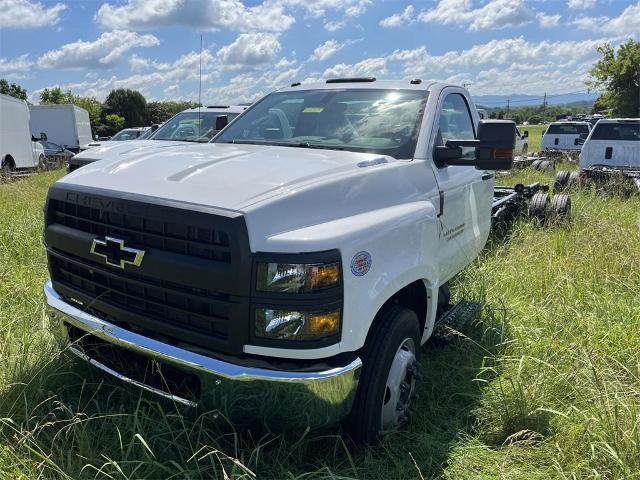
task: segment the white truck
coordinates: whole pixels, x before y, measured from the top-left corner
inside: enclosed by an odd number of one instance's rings
[[[374,441],[380,433],[404,425],[415,394],[420,346],[431,336],[439,312],[448,302],[448,281],[476,257],[488,238],[494,194],[494,170],[510,169],[515,141],[515,123],[498,120],[481,121],[465,88],[447,84],[350,78],[282,89],[257,102],[207,144],[186,145],[166,151],[145,151],[88,165],[55,182],[48,194],[44,235],[51,277],[44,287],[52,327],[71,352],[117,378],[180,403],[218,409],[236,423],[256,418],[270,425],[296,427],[324,425],[344,418],[351,434],[360,441]]]
[[[562,171],[557,174],[556,181],[556,189],[561,189],[591,180],[601,184],[605,183],[609,180],[621,179],[626,180],[634,186],[640,193],[640,118],[618,118],[616,119],[600,119],[596,124],[582,146],[579,158],[579,172],[570,172]]]
[[[29,107],[25,101],[11,96],[0,94],[0,170],[3,176],[8,177],[17,172],[29,171],[45,165],[46,160],[43,146],[32,135],[29,124]]]
[[[541,143],[541,150],[550,151],[580,152],[583,142],[579,141],[586,139],[591,130],[591,124],[588,122],[579,122],[561,121],[551,123],[543,135]]]
[[[59,105],[34,105],[30,106],[31,130],[35,132],[44,132],[48,140],[64,147],[76,153],[82,149],[88,144],[93,141],[91,130],[90,119],[87,110],[71,104],[63,104]]]
[[[126,142],[115,142],[109,141],[95,142],[88,145],[88,149],[73,157],[69,162],[69,173],[83,166],[100,160],[122,158],[132,153],[150,152],[155,149],[165,149],[176,146],[183,146],[185,142],[208,142],[215,134],[246,109],[246,106],[237,106],[216,105],[205,107],[185,110],[175,115],[156,130],[151,136],[144,140],[130,140]]]

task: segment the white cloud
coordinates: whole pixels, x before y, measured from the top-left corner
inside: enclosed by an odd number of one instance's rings
[[[596,5],[596,0],[567,0],[567,5],[570,9],[575,10],[584,10],[592,8]]]
[[[292,7],[298,7],[304,9],[308,16],[315,18],[324,17],[330,11],[335,13],[340,12],[350,17],[356,17],[362,15],[366,10],[368,6],[372,4],[371,0],[281,0],[282,4]]]
[[[554,16],[550,16],[534,10],[522,0],[491,0],[478,8],[473,8],[471,0],[440,0],[436,7],[422,12],[418,15],[418,19],[424,22],[433,22],[443,24],[457,24],[467,26],[470,31],[475,31],[523,26],[538,20],[545,28],[554,25],[556,21]]]
[[[29,58],[29,54],[24,54],[12,60],[4,58],[0,58],[0,77],[6,77],[11,75],[15,78],[30,71],[33,67],[33,62]]]
[[[546,13],[538,12],[536,17],[541,28],[549,28],[554,27],[559,25],[561,18],[561,14],[550,15],[544,14]]]
[[[68,8],[64,3],[58,3],[48,8],[39,2],[31,2],[27,0],[0,0],[0,27],[5,28],[27,28],[40,27],[54,25],[59,22],[61,12]]]
[[[390,16],[385,18],[379,22],[379,25],[384,28],[392,28],[401,26],[409,23],[413,20],[414,8],[412,5],[408,5],[402,13],[396,13]]]
[[[218,53],[218,57],[224,69],[239,69],[245,67],[253,67],[267,62],[274,59],[276,54],[282,49],[277,34],[267,33],[247,33],[239,35],[234,42],[221,48]]]
[[[153,89],[166,85],[168,89],[173,85],[180,85],[186,82],[197,82],[199,78],[199,68],[201,56],[199,52],[190,52],[169,63],[160,63],[148,60],[149,73],[137,74],[123,78],[112,76],[108,78],[90,78],[85,81],[52,86],[59,86],[65,90],[70,89],[76,94],[84,96],[94,96],[103,101],[109,91],[116,88],[129,88],[138,90],[151,100]],[[212,81],[218,76],[218,71],[214,68],[216,61],[210,50],[206,49],[202,52],[203,85]],[[174,99],[178,98],[195,100],[196,96],[182,88],[178,97],[166,94],[166,98]],[[38,89],[31,94],[31,98],[35,99],[39,98],[39,92],[43,89]]]
[[[326,60],[342,49],[346,45],[340,43],[335,40],[329,40],[324,43],[316,48],[310,58],[310,60],[321,61]]]
[[[561,41],[555,42],[543,41],[538,43],[530,42],[521,37],[506,39],[494,40],[459,51],[453,50],[440,55],[430,55],[424,46],[411,50],[396,50],[389,56],[389,60],[402,62],[404,69],[404,74],[408,76],[423,75],[433,76],[434,74],[447,73],[453,74],[463,69],[475,68],[485,66],[502,66],[521,65],[526,63],[546,65],[549,70],[571,67],[582,61],[596,59],[598,54],[595,48],[609,40],[605,38],[580,41]]]
[[[95,18],[98,23],[109,28],[136,30],[156,29],[160,27],[178,25],[198,30],[214,30],[227,29],[239,31],[285,31],[295,22],[293,17],[284,13],[283,5],[269,1],[247,8],[240,0],[127,0],[124,5],[103,4],[97,11]]]
[[[594,17],[579,17],[573,20],[570,24],[579,28],[596,32],[601,32],[621,36],[628,35],[637,36],[640,31],[640,2],[634,5],[630,5],[617,17],[612,18],[604,16]]]
[[[326,21],[324,25],[325,29],[330,32],[334,32],[345,27],[346,25],[346,21]]]
[[[321,78],[365,77],[368,76],[374,76],[379,77],[387,73],[387,58],[383,57],[377,57],[375,58],[368,58],[354,64],[348,64],[342,63],[326,69]]]
[[[160,41],[153,35],[140,35],[136,33],[116,30],[104,33],[94,41],[90,42],[84,41],[79,41],[63,45],[58,49],[47,52],[38,59],[38,65],[43,68],[107,68],[112,67],[120,61],[125,53],[134,48],[157,46]]]

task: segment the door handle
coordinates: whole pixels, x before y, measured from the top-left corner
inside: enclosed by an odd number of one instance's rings
[[[489,180],[493,178],[494,176],[494,174],[492,173],[487,172],[483,173],[481,178],[482,178],[483,181]]]

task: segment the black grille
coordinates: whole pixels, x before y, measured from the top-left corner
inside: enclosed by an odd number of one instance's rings
[[[229,235],[225,232],[213,228],[196,226],[160,219],[155,219],[129,213],[125,214],[100,209],[60,200],[52,199],[50,203],[50,208],[53,215],[52,222],[98,236],[112,236],[122,239],[131,244],[135,244],[139,248],[150,248],[202,258],[227,263],[231,263],[230,242]]]
[[[119,198],[115,192],[69,190],[55,186],[49,191],[45,236],[48,252],[50,273],[54,288],[61,295],[76,302],[86,311],[117,325],[172,344],[228,353],[240,353],[249,336],[249,302],[251,275],[251,256],[243,217],[233,212],[225,215],[214,209],[171,203],[156,199]],[[107,235],[125,241],[126,246],[144,250],[144,259],[139,267],[128,264],[122,269],[105,264],[105,259],[90,252],[93,239],[103,239]]]

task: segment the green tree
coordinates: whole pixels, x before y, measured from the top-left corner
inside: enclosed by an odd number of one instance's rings
[[[177,113],[190,108],[195,108],[198,104],[191,102],[161,101],[163,102],[151,102],[147,103],[147,113],[146,122],[148,125],[153,124],[158,124],[164,122]]]
[[[145,98],[140,92],[129,89],[115,89],[110,92],[105,101],[105,109],[108,114],[115,114],[125,118],[125,127],[129,127],[144,126],[147,113],[147,103]]]
[[[640,42],[630,39],[629,41],[619,46],[617,50],[609,43],[598,47],[598,51],[603,57],[596,62],[590,72],[590,78],[588,85],[595,89],[604,90],[596,103],[612,110],[613,115],[625,117],[640,117]]]
[[[20,86],[14,83],[9,84],[6,79],[0,79],[0,93],[18,98],[22,100],[27,100],[27,90]]]
[[[125,118],[116,114],[108,114],[105,118],[105,124],[104,135],[109,136],[113,135],[125,127]]]
[[[67,104],[71,103],[72,92],[69,90],[65,92],[59,87],[54,87],[52,88],[45,88],[41,91],[40,96],[40,103],[44,105],[49,104]]]

